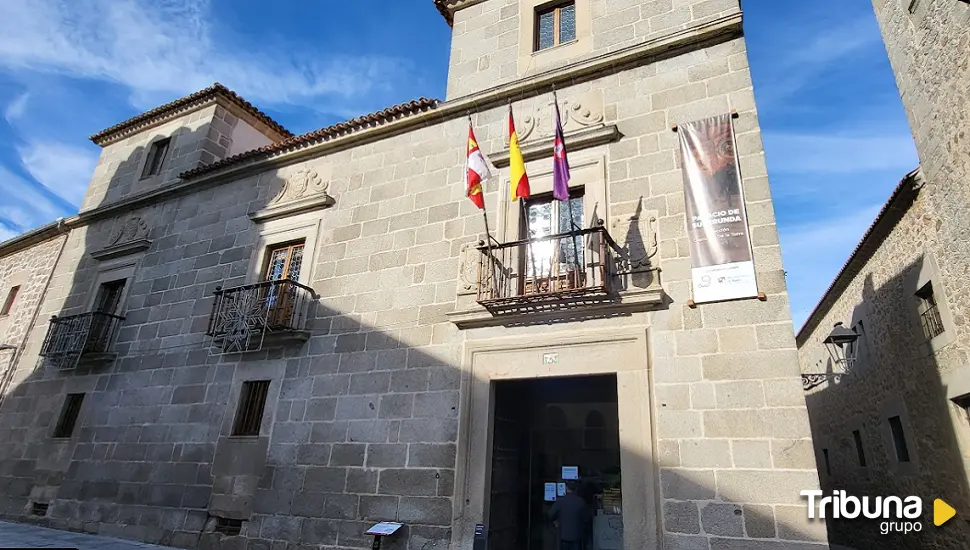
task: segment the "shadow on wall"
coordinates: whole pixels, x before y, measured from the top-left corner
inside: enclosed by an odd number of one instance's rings
[[[76,369],[62,369],[36,357],[49,325],[41,318],[30,338],[17,383],[0,404],[0,478],[0,513],[4,518],[187,548],[266,549],[337,545],[343,548],[370,548],[371,540],[361,534],[377,520],[398,520],[409,526],[384,546],[390,550],[449,548],[452,525],[463,507],[452,504],[459,427],[462,335],[443,315],[454,308],[452,301],[409,311],[378,312],[368,316],[354,315],[354,299],[323,297],[311,303],[306,318],[309,342],[243,354],[212,354],[205,338],[216,290],[246,284],[259,239],[248,213],[264,209],[281,185],[259,186],[255,176],[154,204],[146,204],[93,222],[87,229],[72,232],[59,270],[67,284],[51,288],[44,314],[75,315],[96,308],[97,284],[110,281],[105,265],[131,270],[119,306],[122,315],[104,363],[80,362]],[[732,504],[732,497],[651,464],[667,499],[658,511],[670,547],[751,548],[741,537],[764,539],[757,548],[790,548],[790,541],[811,539],[804,525],[791,525],[766,506]],[[258,436],[230,439],[243,381],[270,380]],[[52,438],[67,394],[84,393],[76,426],[69,438]],[[97,261],[90,253],[138,241],[151,241],[147,250]],[[412,272],[417,283],[424,266],[393,267]],[[45,517],[34,515],[35,503],[50,505]],[[139,166],[140,149],[122,167]],[[325,287],[326,276],[319,276],[309,286]],[[330,234],[319,237],[323,247],[334,243]],[[111,185],[127,185],[122,178],[113,176]],[[620,449],[630,460],[637,451]],[[126,258],[139,258],[134,270]]]
[[[828,519],[829,541],[861,549],[902,548],[967,548],[970,532],[965,513],[970,509],[970,492],[947,395],[940,374],[940,367],[924,336],[915,300],[924,260],[922,256],[879,288],[875,288],[870,274],[864,281],[860,305],[854,307],[851,326],[856,327],[864,319],[858,362],[850,375],[806,396],[823,490],[827,494],[839,489],[854,497],[920,496],[923,503],[922,532],[880,534],[880,519]],[[933,501],[939,497],[958,509],[958,516],[941,528],[933,527]]]

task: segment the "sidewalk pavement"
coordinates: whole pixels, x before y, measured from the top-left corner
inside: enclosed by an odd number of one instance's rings
[[[176,550],[171,548],[134,541],[130,541],[103,536],[56,530],[32,525],[4,522],[0,522],[0,548],[71,548],[81,550]]]

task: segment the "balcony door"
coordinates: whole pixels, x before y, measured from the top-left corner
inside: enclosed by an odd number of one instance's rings
[[[584,287],[586,275],[584,265],[584,239],[578,235],[545,240],[527,245],[520,272],[525,273],[523,294],[537,294],[567,290]],[[581,230],[584,218],[583,207],[584,199],[582,190],[573,190],[570,201],[557,201],[550,195],[527,200],[524,205],[526,213],[520,232],[523,239],[535,240],[553,235],[569,233]]]
[[[104,282],[99,285],[94,304],[93,313],[88,316],[89,322],[85,338],[84,352],[102,352],[107,350],[111,334],[111,329],[115,321],[114,316],[119,314],[125,286],[127,279],[119,279],[111,281]]]
[[[303,240],[273,247],[269,250],[267,266],[265,272],[265,282],[287,281],[299,282],[305,244]],[[266,285],[267,324],[269,328],[280,327],[291,327],[296,300],[296,288],[290,284],[277,283]]]

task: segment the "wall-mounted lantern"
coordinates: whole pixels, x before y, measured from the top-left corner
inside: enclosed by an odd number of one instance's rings
[[[841,321],[834,325],[833,329],[823,342],[832,359],[834,365],[841,367],[841,372],[821,373],[812,373],[802,374],[803,391],[811,389],[830,379],[838,380],[841,376],[849,374],[855,365],[858,353],[858,347],[857,342],[860,336],[856,331],[846,328]]]

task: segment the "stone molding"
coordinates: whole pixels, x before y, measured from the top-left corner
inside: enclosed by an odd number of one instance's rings
[[[301,169],[290,177],[286,178],[280,191],[269,203],[268,207],[249,214],[250,218],[257,223],[331,207],[336,202],[327,192],[329,185],[329,181],[324,181],[316,171],[311,169]]]
[[[564,135],[570,152],[573,152],[601,145],[618,141],[623,137],[615,123],[584,129],[572,134]],[[521,146],[521,151],[525,162],[552,156],[554,144],[554,138],[550,136],[539,140],[534,140]],[[510,163],[510,149],[505,150],[489,155],[491,161],[498,168],[508,167]]]
[[[149,229],[146,220],[139,216],[132,216],[127,219],[116,223],[108,239],[108,244],[101,249],[89,253],[95,260],[101,261],[140,253],[150,248],[152,241],[148,239]]]
[[[106,247],[100,250],[96,251],[90,253],[91,257],[98,261],[102,261],[131,255],[146,251],[150,248],[152,241],[147,239],[140,239],[134,241]]]

